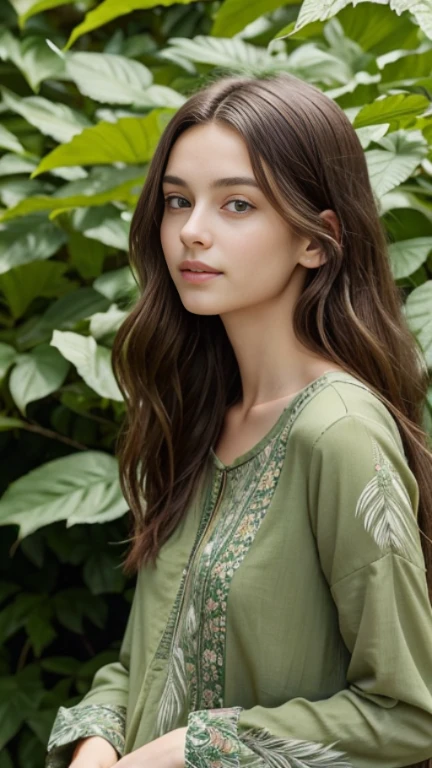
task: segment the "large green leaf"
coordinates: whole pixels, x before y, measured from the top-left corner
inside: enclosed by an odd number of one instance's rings
[[[287,68],[288,56],[285,61],[280,61],[273,56],[265,49],[249,44],[238,38],[222,38],[199,35],[193,39],[173,37],[168,40],[169,47],[161,51],[159,55],[182,66],[189,61],[217,66],[223,69],[252,74],[260,74],[266,71],[276,70],[283,67]]]
[[[65,185],[51,196],[45,195],[36,195],[26,200],[22,200],[15,206],[0,214],[0,222],[42,211],[61,211],[78,207],[99,206],[115,200],[134,203],[141,189],[144,179],[144,169],[139,167],[132,166],[117,170],[115,167],[93,168],[87,178]]]
[[[412,331],[416,336],[422,349],[429,368],[432,368],[432,280],[429,280],[411,292],[406,301],[406,315],[408,323]]]
[[[11,394],[20,411],[24,414],[28,403],[38,400],[56,391],[63,383],[70,367],[68,362],[48,343],[35,348],[31,353],[19,355],[17,359],[9,380],[9,386]]]
[[[396,187],[408,178],[418,166],[427,153],[427,147],[426,143],[418,132],[407,133],[402,131],[384,137],[377,142],[384,148],[368,150],[365,154],[372,186],[377,196],[380,197]]]
[[[33,174],[34,176],[57,167],[83,165],[110,164],[117,162],[132,164],[147,163],[151,158],[163,131],[176,110],[174,109],[153,110],[148,116],[142,118],[122,118],[115,124],[102,122],[93,127],[85,129],[68,143],[58,147],[46,156]]]
[[[381,72],[381,79],[383,83],[394,83],[400,81],[414,81],[418,78],[429,76],[432,70],[432,48],[426,51],[411,53],[407,55],[400,56],[395,60],[388,63],[384,66]]]
[[[120,489],[117,462],[113,456],[97,451],[85,451],[51,461],[32,471],[11,484],[0,500],[0,525],[18,524],[20,539],[44,526],[65,519],[68,527],[78,523],[86,523],[103,522],[116,519],[124,514],[128,508]]]
[[[100,293],[112,302],[117,302],[126,300],[128,302],[137,298],[139,290],[130,267],[124,267],[117,270],[106,272],[96,279],[93,284],[94,288]]]
[[[325,21],[337,14],[348,5],[353,5],[357,6],[369,0],[325,0],[325,2],[318,2],[315,0],[304,0],[295,27],[295,31],[297,31],[306,25],[318,21]],[[426,33],[430,37],[432,37],[432,5],[430,0],[374,0],[377,2],[384,3],[388,2],[391,9],[399,14],[407,11],[414,15],[418,24]]]
[[[343,28],[345,35],[351,40],[356,41],[364,52],[373,52],[376,57],[394,50],[415,48],[418,41],[418,27],[405,15],[401,17],[394,13],[387,4],[383,5],[370,1],[365,7],[359,9],[350,5],[338,13],[337,17]]]
[[[0,159],[0,177],[19,174],[28,174],[33,172],[37,165],[36,161],[26,157],[11,153],[5,153]]]
[[[211,30],[211,35],[222,37],[231,37],[241,31],[250,23],[261,16],[274,10],[284,5],[295,4],[299,0],[256,0],[249,0],[247,3],[242,0],[225,0],[216,15],[213,26]]]
[[[13,37],[9,30],[4,29],[0,31],[0,58],[4,60],[11,60],[23,74],[33,91],[38,91],[40,83],[49,78],[63,78],[65,73],[64,61],[57,56],[42,36],[27,36],[21,41]]]
[[[24,27],[26,20],[34,15],[59,6],[73,3],[77,0],[10,0],[18,15],[19,24],[21,28]]]
[[[389,248],[389,253],[393,274],[395,279],[399,279],[410,275],[418,269],[426,260],[432,248],[432,237],[418,237],[392,243]]]
[[[2,87],[3,99],[9,109],[19,114],[43,133],[62,143],[70,141],[75,134],[80,134],[84,128],[91,126],[91,122],[82,114],[66,105],[57,103],[41,97],[35,96],[21,98]],[[73,165],[79,165],[78,161]]]
[[[89,329],[92,336],[97,340],[103,339],[103,338],[116,332],[127,315],[127,311],[120,310],[116,304],[112,304],[106,312],[98,312],[91,316]]]
[[[66,58],[67,75],[75,82],[81,93],[95,100],[108,104],[125,104],[148,108],[152,107],[166,107],[177,108],[185,102],[185,97],[169,87],[157,85],[153,85],[153,76],[150,70],[139,62],[129,59],[124,56],[105,53],[80,52],[68,54]]]
[[[97,344],[92,336],[87,337],[71,332],[64,332],[55,330],[53,334],[51,344],[56,347],[67,360],[74,364],[83,380],[96,392],[103,397],[118,401],[123,400],[112,370],[110,350]]]
[[[63,276],[67,269],[67,264],[51,261],[35,261],[14,268],[0,276],[0,291],[4,294],[12,316],[18,319],[24,313],[34,298],[45,297],[49,298],[60,296],[73,290],[76,284]]]
[[[432,39],[432,5],[431,0],[390,0],[390,7],[400,14],[406,11],[410,12],[415,18],[420,28]]]
[[[111,205],[95,208],[79,209],[73,213],[72,219],[74,228],[91,240],[96,240],[108,246],[127,251],[130,222],[124,217],[118,209]]]
[[[0,274],[6,272],[15,267],[33,261],[51,258],[67,240],[67,234],[54,224],[47,220],[45,216],[39,214],[35,214],[16,221],[0,224]]]
[[[142,10],[162,6],[166,7],[179,4],[191,5],[194,0],[124,0],[120,3],[116,0],[105,0],[87,14],[83,22],[74,29],[67,43],[66,48],[69,48],[79,37],[112,21],[120,16],[130,13],[136,10]]]
[[[98,292],[89,286],[85,286],[63,296],[50,305],[43,315],[39,317],[32,317],[30,322],[21,325],[17,332],[16,339],[20,349],[27,349],[46,341],[50,340],[54,329],[64,330],[73,329],[77,323],[97,313],[108,309],[110,301]]]
[[[377,100],[371,104],[367,105],[359,111],[354,120],[353,127],[358,128],[385,123],[394,123],[403,124],[407,118],[412,119],[425,111],[429,105],[429,101],[425,96],[417,95],[398,94],[385,97]]]

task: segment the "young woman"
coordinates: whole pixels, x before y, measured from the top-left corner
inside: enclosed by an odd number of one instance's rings
[[[269,78],[226,77],[195,93],[169,121],[155,153],[131,226],[131,257],[143,295],[118,333],[114,350],[115,369],[129,412],[119,451],[123,489],[136,521],[125,568],[138,574],[135,595],[118,662],[99,669],[89,693],[74,708],[60,708],[48,745],[48,768],[220,768],[242,766],[281,768],[393,768],[427,762],[432,753],[432,613],[427,584],[432,520],[432,456],[421,423],[428,376],[414,340],[405,324],[361,145],[344,112],[317,89],[287,74]]]

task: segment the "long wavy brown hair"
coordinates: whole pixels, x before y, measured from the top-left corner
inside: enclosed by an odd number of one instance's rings
[[[193,94],[171,119],[158,143],[131,223],[129,256],[141,290],[140,298],[117,333],[113,351],[114,370],[128,410],[118,445],[122,488],[133,515],[132,543],[123,566],[127,573],[134,573],[144,562],[156,563],[158,552],[184,516],[200,478],[211,448],[216,444],[227,408],[241,397],[241,382],[236,358],[220,317],[195,315],[185,310],[166,266],[160,240],[160,228],[164,207],[162,180],[171,149],[179,135],[192,126],[215,122],[234,128],[247,145],[254,173],[266,197],[294,231],[318,241],[327,257],[325,263],[309,272],[294,312],[294,328],[298,339],[312,351],[367,383],[397,420],[408,461],[420,488],[418,519],[431,593],[432,485],[432,455],[423,420],[428,373],[416,342],[406,324],[402,307],[403,297],[392,276],[387,249],[387,239],[369,179],[364,153],[355,131],[341,107],[316,88],[286,73],[270,77],[223,77]],[[341,240],[338,244],[319,212],[332,208],[341,224]]]

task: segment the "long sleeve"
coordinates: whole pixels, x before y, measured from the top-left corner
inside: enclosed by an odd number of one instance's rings
[[[399,768],[428,759],[432,754],[432,611],[427,590],[424,561],[417,522],[418,486],[405,458],[399,434],[389,416],[376,421],[361,415],[348,413],[332,424],[315,441],[310,451],[310,464],[306,470],[310,521],[315,538],[320,564],[338,612],[339,630],[350,655],[346,687],[325,700],[292,699],[274,708],[261,707],[200,710],[189,714],[185,753],[186,768],[202,768],[210,766],[252,766],[346,768]]]
[[[129,671],[132,631],[136,606],[136,596],[134,598],[120,650],[118,661],[105,665],[98,670],[93,679],[91,688],[78,705],[68,708],[60,707],[53,725],[48,744],[46,768],[68,768],[74,750],[79,740],[91,736],[101,736],[111,743],[121,758],[124,752],[126,715],[129,687]]]

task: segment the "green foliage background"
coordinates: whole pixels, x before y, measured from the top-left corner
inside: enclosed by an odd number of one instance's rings
[[[288,71],[320,87],[346,111],[364,147],[374,190],[389,237],[391,266],[403,296],[408,322],[432,370],[432,4],[407,0],[351,3],[345,0],[323,3],[274,0],[217,0],[213,2],[118,0],[0,0],[0,365],[1,397],[0,428],[0,649],[0,768],[38,768],[43,767],[46,741],[57,707],[74,705],[88,688],[96,668],[116,658],[134,586],[123,577],[119,563],[125,551],[127,507],[120,491],[114,447],[124,408],[111,368],[110,347],[121,320],[136,299],[136,285],[127,264],[127,239],[131,216],[153,152],[164,126],[192,91],[217,74]],[[425,426],[432,433],[432,388],[424,409]]]

